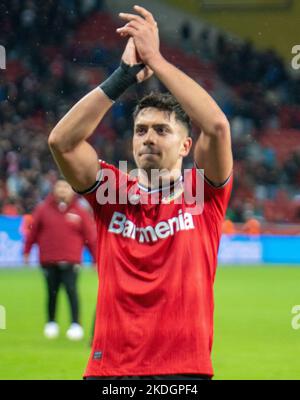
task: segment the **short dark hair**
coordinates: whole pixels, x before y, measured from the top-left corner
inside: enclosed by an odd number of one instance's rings
[[[133,115],[134,120],[141,110],[147,108],[151,107],[156,108],[160,110],[168,112],[170,114],[174,111],[176,120],[177,120],[183,123],[187,129],[189,135],[191,134],[192,126],[190,118],[172,94],[168,93],[155,92],[151,92],[151,93],[145,96],[139,100],[134,110]]]

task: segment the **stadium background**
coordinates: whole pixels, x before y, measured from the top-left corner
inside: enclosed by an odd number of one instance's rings
[[[140,1],[157,17],[161,33],[161,50],[166,57],[203,85],[217,100],[231,122],[235,165],[234,190],[227,214],[219,257],[220,263],[216,284],[215,342],[213,355],[216,375],[219,379],[285,378],[300,379],[300,330],[292,328],[293,307],[300,303],[299,281],[300,249],[300,80],[298,71],[291,69],[292,47],[298,44],[300,8],[299,2],[286,0],[211,1],[207,0]],[[48,342],[42,337],[43,315],[43,288],[38,271],[35,267],[37,252],[32,252],[32,268],[22,266],[21,249],[33,209],[49,192],[58,175],[47,146],[47,137],[52,127],[77,100],[114,70],[118,64],[124,44],[114,32],[121,22],[116,18],[118,11],[129,10],[134,1],[69,0],[53,1],[14,0],[0,2],[0,44],[6,48],[6,69],[0,71],[0,303],[6,310],[6,330],[0,322],[0,379],[55,379],[80,378],[89,354],[88,342],[70,343],[62,337],[55,342]],[[131,159],[131,114],[136,98],[149,90],[164,89],[154,78],[145,84],[127,92],[115,106],[96,131],[91,140],[101,158],[113,163],[123,159]],[[90,330],[96,295],[96,275],[90,268],[83,268],[81,276],[81,296],[85,329]],[[60,300],[59,319],[64,328],[67,312],[64,298]],[[89,265],[89,256],[86,251],[82,260]],[[192,159],[187,159],[186,166],[191,165]]]

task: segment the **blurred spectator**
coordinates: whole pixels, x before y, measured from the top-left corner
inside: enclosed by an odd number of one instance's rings
[[[190,22],[187,20],[181,25],[180,32],[181,37],[182,45],[185,51],[190,52],[192,49],[192,28]]]
[[[80,323],[78,289],[78,275],[83,247],[87,246],[91,252],[94,262],[96,262],[96,231],[93,220],[88,212],[80,207],[77,201],[77,197],[69,184],[63,180],[58,180],[54,186],[53,191],[36,209],[32,219],[27,217],[22,227],[23,233],[27,232],[23,249],[24,263],[28,265],[29,255],[33,244],[37,244],[39,248],[40,265],[46,282],[47,290],[47,322],[44,329],[44,333],[47,338],[56,338],[59,333],[59,327],[56,321],[57,297],[61,285],[65,287],[70,305],[71,313],[71,324],[66,335],[71,340],[79,340],[83,338],[84,333]],[[27,225],[32,222],[31,226]]]
[[[225,219],[224,224],[223,222],[222,233],[225,234],[231,234],[231,235],[236,233],[236,230],[233,222],[229,219]]]
[[[260,235],[261,233],[261,223],[255,218],[249,218],[244,224],[242,229],[243,233],[247,234],[248,235]]]
[[[9,199],[5,200],[2,209],[2,214],[6,216],[16,216],[20,214],[20,207],[18,207],[17,201],[13,198],[7,198]]]

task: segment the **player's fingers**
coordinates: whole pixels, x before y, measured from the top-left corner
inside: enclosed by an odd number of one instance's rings
[[[119,16],[120,18],[130,22],[131,21],[137,21],[141,23],[141,24],[145,24],[145,19],[137,15],[128,13],[119,13]]]
[[[128,22],[126,25],[125,24],[123,28],[129,27],[137,30],[137,31],[142,29],[143,28],[143,24],[142,26],[138,21],[132,21]]]
[[[146,21],[156,26],[157,26],[157,23],[154,18],[151,12],[150,12],[146,9],[143,7],[136,5],[135,4],[134,8],[136,11],[144,17]]]
[[[120,36],[125,38],[125,37],[129,36],[129,33],[123,32],[117,32],[121,35]]]
[[[137,34],[138,30],[133,27],[129,26],[128,27],[128,24],[123,27],[116,30],[120,35],[124,37],[129,35],[131,36],[135,36]]]

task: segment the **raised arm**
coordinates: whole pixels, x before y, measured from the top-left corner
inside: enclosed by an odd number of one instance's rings
[[[233,166],[230,129],[229,123],[226,117],[213,99],[204,89],[188,76],[161,57],[161,58],[151,62],[151,67],[156,75],[161,81],[177,99],[193,122],[201,131],[196,142],[194,150],[194,158],[198,167],[204,169],[205,176],[216,185],[224,183],[231,173]]]
[[[152,73],[149,68],[141,64],[137,65],[138,64],[136,52],[132,38],[128,42],[122,57],[123,64],[108,79],[81,99],[59,122],[52,131],[49,137],[48,141],[50,149],[59,168],[66,179],[75,190],[81,192],[86,190],[95,184],[96,178],[100,167],[98,161],[98,157],[94,149],[87,141],[112,105],[115,99],[133,83],[140,82],[148,78]]]
[[[73,107],[59,122],[52,131],[49,137],[48,141],[50,149],[57,164],[62,173],[73,188],[78,191],[83,191],[92,186],[95,182],[99,167],[98,158],[96,152],[93,148],[87,141],[108,110],[112,106],[112,102],[98,87],[89,93],[77,103]]]
[[[117,30],[123,36],[129,35],[133,37],[137,50],[142,61],[152,69],[157,77],[176,98],[181,105],[201,132],[195,146],[194,159],[199,168],[204,168],[206,177],[216,185],[222,184],[228,178],[231,173],[233,165],[231,146],[230,128],[227,118],[210,95],[198,84],[192,79],[173,65],[163,58],[159,50],[159,43],[158,30],[154,20],[152,14],[143,8],[134,6],[134,9],[141,15],[127,14],[120,14],[120,17],[129,22],[123,27]]]

